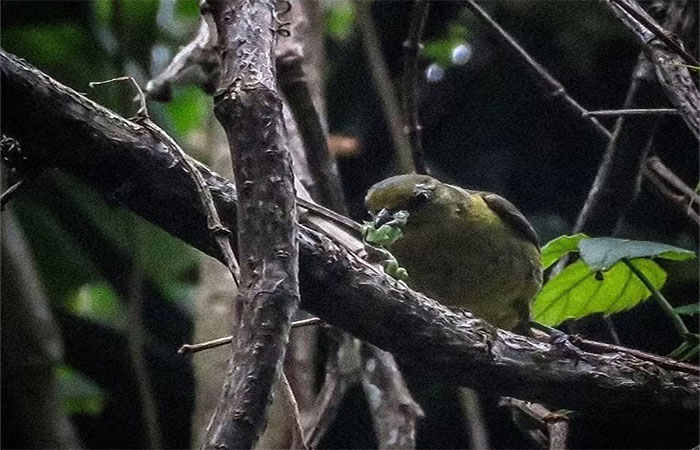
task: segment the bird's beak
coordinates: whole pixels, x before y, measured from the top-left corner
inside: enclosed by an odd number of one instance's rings
[[[381,210],[376,214],[374,215],[373,220],[375,229],[379,229],[383,225],[393,220],[394,218],[393,212],[385,208]]]

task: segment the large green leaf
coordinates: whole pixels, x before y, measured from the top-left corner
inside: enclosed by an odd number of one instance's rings
[[[594,271],[584,261],[580,260],[568,266],[545,285],[536,298],[533,307],[533,314],[536,321],[549,326],[556,326],[568,319],[575,319],[596,313],[611,314],[629,309],[650,297],[651,293],[633,273],[628,266],[621,262],[613,265],[608,271]],[[629,261],[645,275],[656,289],[660,289],[666,281],[666,272],[652,260],[642,258]]]
[[[583,233],[579,233],[571,236],[564,235],[549,241],[542,249],[541,258],[543,269],[547,269],[549,267],[562,257],[571,252],[578,252],[578,243],[584,239],[588,239],[588,236]]]
[[[695,257],[695,252],[662,243],[621,239],[603,237],[605,238],[594,238],[580,241],[578,245],[581,257],[593,270],[605,270],[624,258],[630,259],[644,257],[657,257],[672,260],[687,260]]]

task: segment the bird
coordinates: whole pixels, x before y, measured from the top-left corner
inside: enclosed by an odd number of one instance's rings
[[[390,177],[370,187],[365,199],[365,204],[373,220],[373,226],[377,229],[386,224],[400,223],[402,234],[386,247],[408,273],[407,283],[409,287],[421,292],[448,307],[469,312],[499,328],[528,335],[532,301],[542,284],[542,266],[540,260],[540,248],[535,230],[519,210],[506,199],[494,193],[470,190],[444,183],[428,175],[407,174]]]

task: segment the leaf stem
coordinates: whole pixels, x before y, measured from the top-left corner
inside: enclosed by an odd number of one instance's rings
[[[672,306],[668,301],[640,270],[627,258],[623,258],[622,260],[647,288],[651,293],[652,296],[664,312],[671,320],[674,327],[682,339],[685,341],[689,332],[689,331],[679,315],[674,311]]]

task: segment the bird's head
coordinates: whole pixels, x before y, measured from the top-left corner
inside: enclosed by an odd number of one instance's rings
[[[397,213],[403,211],[408,212],[407,226],[416,225],[437,220],[449,213],[455,206],[454,198],[455,193],[451,187],[427,175],[409,174],[391,177],[380,182],[371,187],[365,199],[365,205],[373,218],[375,227],[378,228],[394,219]]]

